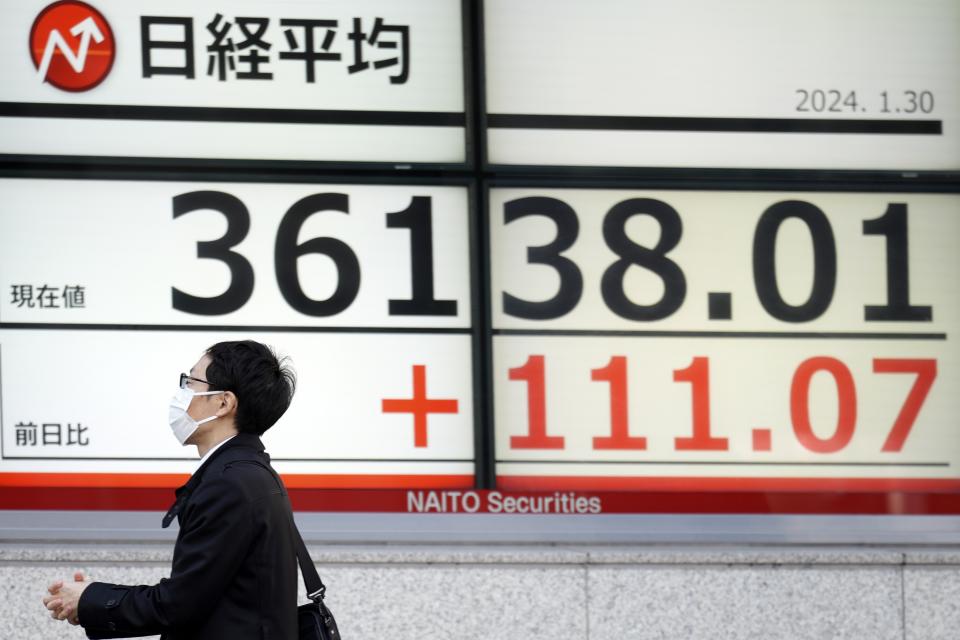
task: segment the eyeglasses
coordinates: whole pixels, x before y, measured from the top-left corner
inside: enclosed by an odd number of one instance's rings
[[[188,381],[193,381],[202,383],[210,385],[211,383],[205,380],[190,376],[185,373],[181,373],[179,380],[179,389],[186,389]]]

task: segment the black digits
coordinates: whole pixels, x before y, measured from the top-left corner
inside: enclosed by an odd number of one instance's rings
[[[890,203],[884,214],[879,218],[863,221],[863,235],[878,235],[886,237],[886,269],[887,305],[866,305],[864,311],[865,321],[932,321],[932,307],[910,305],[910,295],[907,217],[907,203]]]
[[[228,193],[216,191],[195,191],[173,196],[173,219],[197,210],[213,210],[222,213],[227,221],[227,231],[221,238],[211,241],[197,241],[197,257],[220,260],[230,269],[230,283],[226,291],[218,296],[208,297],[194,296],[172,287],[172,305],[174,309],[197,315],[224,315],[240,309],[251,297],[254,286],[254,271],[248,259],[230,249],[244,240],[250,228],[250,214],[242,201]]]
[[[787,322],[804,322],[816,319],[826,311],[832,300],[836,283],[837,261],[834,236],[829,221],[821,210],[809,202],[791,200],[774,203],[762,214],[756,229],[753,244],[753,269],[754,281],[759,300],[766,311],[775,318]],[[789,218],[796,218],[804,222],[810,231],[814,254],[814,273],[812,290],[809,297],[803,304],[795,306],[787,303],[780,294],[775,267],[775,249],[777,234],[782,223]]]
[[[665,255],[677,246],[682,236],[682,221],[676,210],[666,203],[655,199],[635,198],[620,202],[610,209],[603,222],[603,236],[607,246],[621,258],[606,268],[601,281],[601,293],[606,304],[614,313],[628,320],[649,321],[664,319],[679,309],[685,299],[686,283],[682,269]],[[624,290],[624,277],[629,268],[635,265],[645,268],[659,276],[663,282],[664,291],[660,301],[650,305],[640,305],[631,301]],[[625,229],[627,221],[635,215],[649,215],[657,221],[662,232],[655,247],[651,249],[632,242],[628,237]]]
[[[582,295],[583,287],[583,276],[575,263],[561,254],[573,245],[579,233],[579,224],[576,213],[567,203],[555,198],[531,196],[507,202],[504,206],[504,219],[506,224],[523,217],[537,215],[547,217],[557,225],[557,234],[554,240],[546,245],[527,248],[527,262],[531,264],[542,264],[552,267],[560,277],[560,285],[556,295],[546,301],[528,301],[503,292],[504,313],[525,319],[544,320],[558,318],[568,313],[576,307]]]
[[[316,213],[324,211],[333,211],[348,214],[348,195],[340,193],[323,193],[308,196],[293,204],[283,217],[277,233],[274,256],[276,277],[281,294],[290,306],[301,313],[316,317],[334,316],[348,308],[358,294],[360,283],[360,266],[356,255],[348,245],[340,240],[328,237],[313,238],[297,245],[297,237],[302,226],[307,219]],[[335,263],[338,273],[337,287],[333,294],[325,300],[315,300],[308,297],[300,285],[297,263],[298,257],[312,253],[326,255]]]
[[[428,196],[414,196],[409,206],[404,210],[387,214],[387,228],[405,228],[410,230],[412,295],[411,299],[389,299],[389,315],[412,315],[457,316],[457,300],[436,300],[434,289],[434,264],[432,224],[432,199]]]

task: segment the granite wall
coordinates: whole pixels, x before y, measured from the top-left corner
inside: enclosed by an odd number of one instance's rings
[[[687,545],[473,545],[311,545],[310,551],[328,587],[328,600],[346,640],[457,639],[538,640],[700,638],[925,640],[960,639],[960,547],[750,546],[707,547]],[[40,601],[46,582],[79,569],[102,581],[149,584],[166,575],[170,561],[171,544],[110,544],[0,543],[0,638],[7,640],[83,638],[81,629],[48,619]]]

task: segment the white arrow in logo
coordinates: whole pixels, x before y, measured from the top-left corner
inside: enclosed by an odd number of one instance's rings
[[[46,80],[47,72],[55,51],[58,47],[76,73],[81,73],[85,65],[91,38],[98,44],[103,41],[104,37],[92,17],[87,17],[69,30],[72,35],[81,37],[79,47],[76,55],[72,50],[59,31],[55,29],[50,32],[39,68],[38,74],[42,81]]]

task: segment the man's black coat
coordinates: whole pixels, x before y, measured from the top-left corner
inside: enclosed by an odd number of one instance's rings
[[[111,638],[161,634],[165,640],[296,640],[297,575],[296,543],[291,508],[284,486],[272,469],[259,437],[240,433],[216,450],[178,492],[176,501],[164,519],[164,527],[177,515],[180,524],[170,577],[153,586],[128,586],[94,582],[85,589],[79,602],[79,620],[90,638]]]

